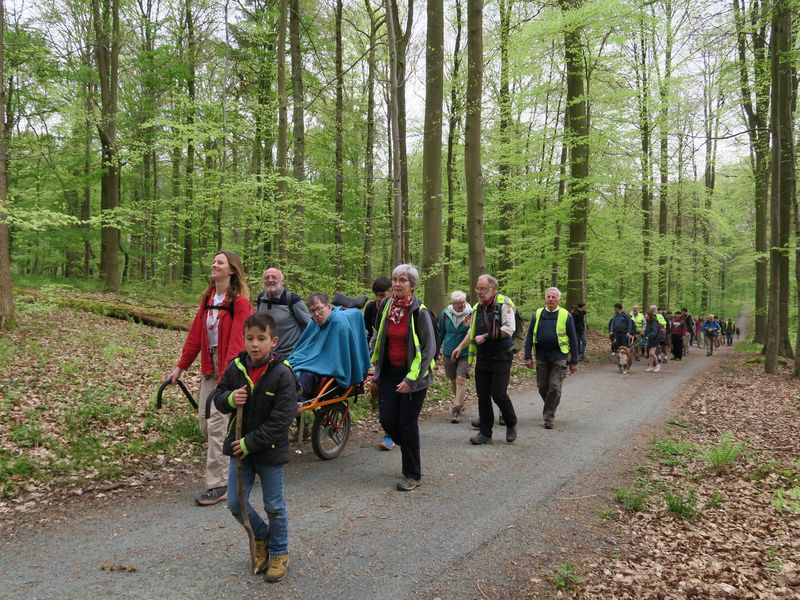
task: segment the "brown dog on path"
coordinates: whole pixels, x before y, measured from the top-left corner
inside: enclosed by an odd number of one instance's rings
[[[620,347],[618,353],[618,364],[619,372],[623,374],[627,374],[632,366],[633,360],[633,353],[629,348],[625,347]]]

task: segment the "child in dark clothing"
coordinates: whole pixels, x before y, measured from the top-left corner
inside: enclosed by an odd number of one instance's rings
[[[238,471],[236,461],[241,461],[241,473],[244,489],[244,501],[256,543],[256,574],[266,569],[265,579],[269,582],[278,582],[286,576],[288,565],[288,521],[284,492],[284,466],[288,461],[288,430],[296,412],[296,380],[290,368],[271,351],[278,341],[275,322],[266,312],[249,316],[244,325],[245,350],[229,363],[213,395],[213,401],[220,412],[230,414],[228,433],[223,446],[224,454],[231,457],[227,489],[236,491]],[[251,505],[248,500],[257,474],[260,480],[265,509],[268,519],[268,525]],[[243,522],[238,494],[228,493],[227,506],[238,522]],[[243,410],[242,438],[235,439],[235,423],[237,410]]]

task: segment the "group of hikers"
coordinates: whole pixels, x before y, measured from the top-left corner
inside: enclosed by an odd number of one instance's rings
[[[728,346],[732,346],[734,334],[738,338],[741,332],[732,319],[724,319],[711,314],[706,317],[693,318],[686,307],[674,312],[652,305],[645,313],[639,312],[639,305],[633,305],[630,313],[624,311],[622,304],[617,303],[608,324],[608,330],[612,356],[617,356],[621,348],[632,349],[634,360],[639,360],[639,356],[646,355],[650,366],[644,371],[653,372],[660,372],[661,364],[669,360],[670,354],[674,360],[680,360],[689,353],[689,349],[696,343],[698,347],[705,347],[707,356],[712,356],[714,348],[719,347],[723,339]],[[572,311],[579,314],[585,319],[585,305],[579,305]]]
[[[332,305],[327,295],[316,291],[306,301],[286,288],[282,271],[268,267],[262,275],[263,290],[252,304],[242,262],[235,253],[220,250],[212,261],[209,287],[205,290],[176,367],[166,377],[174,384],[200,355],[201,379],[198,417],[207,445],[205,490],[194,499],[200,507],[224,502],[240,524],[246,511],[254,542],[252,549],[254,574],[263,572],[267,582],[282,581],[288,570],[288,520],[284,490],[284,468],[289,459],[289,428],[303,411],[299,403],[313,395],[322,375],[332,377],[341,385],[368,380],[377,397],[380,423],[385,434],[380,445],[384,449],[401,448],[402,476],[394,488],[405,493],[422,485],[419,415],[440,354],[453,394],[451,421],[458,423],[463,410],[467,379],[474,370],[479,416],[470,423],[479,431],[468,439],[472,445],[491,444],[495,420],[493,405],[498,406],[507,444],[517,438],[517,418],[508,390],[516,338],[522,340],[522,323],[513,300],[498,291],[498,279],[486,273],[475,280],[476,306],[470,306],[464,291],[453,291],[450,304],[437,318],[415,295],[421,278],[417,268],[409,264],[396,265],[390,278],[379,277],[373,285],[374,298],[361,311]],[[524,363],[529,368],[536,368],[537,384],[543,403],[543,428],[552,430],[565,376],[576,371],[580,356],[574,316],[560,305],[561,293],[555,286],[546,290],[543,305],[533,313],[524,338]],[[267,521],[261,517],[248,500],[257,475],[260,481]],[[241,476],[243,500],[235,492]]]

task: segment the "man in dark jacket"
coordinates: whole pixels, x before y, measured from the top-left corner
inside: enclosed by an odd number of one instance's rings
[[[576,373],[578,360],[578,344],[573,319],[569,312],[560,306],[561,292],[553,286],[545,292],[546,307],[537,309],[531,319],[526,337],[524,354],[526,367],[531,368],[536,367],[538,390],[544,402],[543,415],[545,429],[552,429],[556,410],[560,402],[562,382],[567,375],[568,367],[570,373]]]
[[[479,433],[469,439],[471,444],[478,445],[491,443],[494,420],[492,401],[498,406],[506,426],[506,441],[512,443],[517,437],[516,427],[517,419],[512,402],[507,392],[513,357],[513,338],[515,327],[514,304],[510,299],[498,293],[498,283],[496,278],[488,274],[477,277],[476,288],[479,302],[475,307],[469,332],[461,343],[451,352],[451,359],[455,361],[465,347],[470,346],[470,361],[475,360],[475,381],[479,412]]]
[[[629,347],[635,331],[632,319],[628,313],[624,311],[621,303],[616,303],[614,307],[615,313],[609,321],[609,333],[610,337],[614,342],[617,353],[621,347]]]

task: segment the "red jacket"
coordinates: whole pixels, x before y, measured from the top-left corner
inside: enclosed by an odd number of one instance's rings
[[[221,377],[228,363],[244,349],[244,322],[252,313],[252,307],[249,301],[240,295],[234,298],[233,318],[228,310],[219,310],[218,356],[217,373]],[[199,309],[194,319],[177,366],[183,370],[187,370],[199,353],[201,357],[201,371],[204,376],[212,376],[215,371],[208,345],[206,326],[206,312],[205,307],[211,291],[207,291],[204,295]]]

